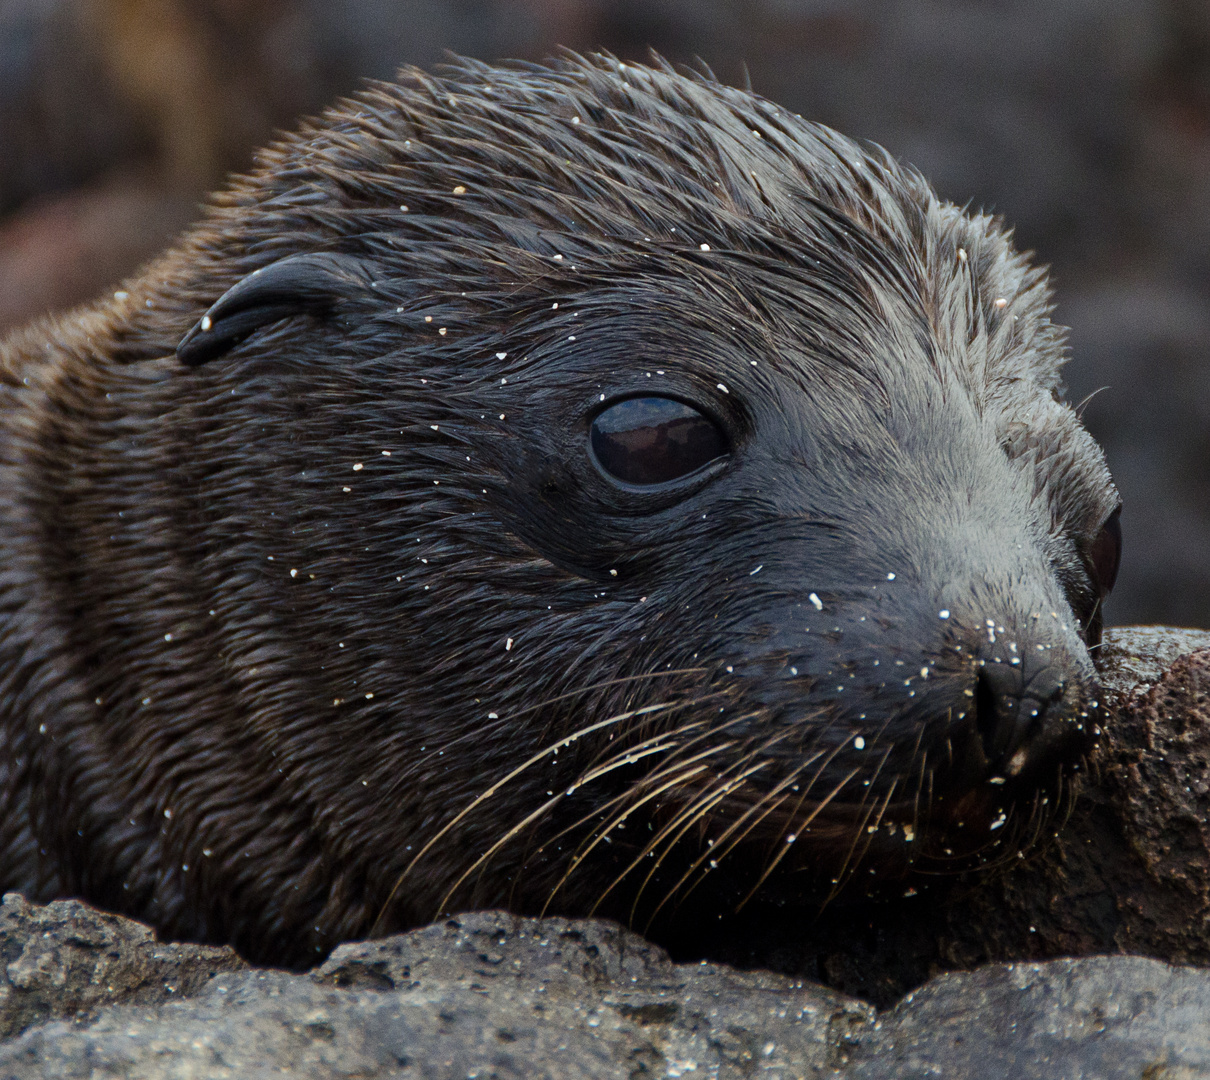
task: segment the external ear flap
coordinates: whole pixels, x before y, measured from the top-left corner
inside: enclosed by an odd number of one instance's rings
[[[371,289],[372,278],[364,263],[355,257],[327,252],[288,256],[253,272],[226,291],[180,341],[175,352],[182,363],[195,367],[223,354],[259,327],[284,318],[304,314],[322,317],[330,313],[340,300],[364,294]]]

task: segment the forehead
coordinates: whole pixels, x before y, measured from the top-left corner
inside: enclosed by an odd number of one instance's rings
[[[1059,392],[1062,332],[1050,323],[1046,276],[1013,250],[1000,224],[939,202],[924,180],[879,149],[858,144],[745,92],[659,70],[573,57],[551,68],[501,69],[465,61],[438,77],[415,71],[360,96],[269,156],[246,196],[258,205],[248,228],[282,230],[283,206],[296,201],[305,226],[386,256],[412,281],[412,292],[449,295],[473,281],[480,309],[508,320],[555,295],[611,303],[637,287],[635,303],[657,297],[668,317],[678,319],[677,296],[725,337],[737,315],[749,340],[758,334],[770,360],[791,358],[797,368],[821,363],[894,390],[901,378],[929,379],[967,392],[979,413],[1019,412],[1022,401]],[[324,195],[341,208],[337,216],[310,209]]]
[[[525,281],[540,275],[579,291],[621,291],[635,276],[670,292],[693,288],[723,315],[734,312],[786,343],[797,340],[815,354],[868,367],[884,356],[889,363],[905,343],[928,350],[938,373],[964,381],[977,394],[997,381],[996,365],[1049,391],[1058,387],[1062,340],[1047,318],[1049,298],[1044,276],[1013,251],[998,223],[941,204],[923,179],[876,147],[865,147],[746,92],[665,72],[600,60],[569,60],[554,69],[505,70],[466,62],[440,78],[412,71],[397,85],[379,87],[333,115],[300,149],[313,185],[332,187],[331,164],[340,163],[343,187],[333,194],[353,212],[335,228],[373,237],[356,211],[395,213],[379,235],[423,286],[450,287],[460,263],[480,285],[495,278],[503,298],[523,299]],[[276,183],[291,183],[300,170],[278,170]],[[888,329],[906,339],[887,346]],[[350,193],[350,172],[363,189]]]

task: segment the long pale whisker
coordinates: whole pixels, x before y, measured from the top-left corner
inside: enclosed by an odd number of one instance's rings
[[[641,715],[650,715],[676,707],[680,703],[659,703],[609,717],[562,737],[535,754],[479,795],[426,842],[407,865],[394,883],[370,932],[370,937],[376,932],[397,892],[408,875],[417,864],[446,834],[484,802],[494,796],[498,791],[535,764],[560,748],[565,748],[577,741],[595,732]]]
[[[669,758],[658,768],[635,781],[630,787],[595,807],[588,813],[547,839],[534,853],[536,857],[549,845],[557,842],[595,818],[608,814],[617,806],[626,802],[636,790],[641,790],[647,785],[659,782],[666,776],[674,773],[684,765],[705,756],[720,752],[734,744],[726,743],[709,749],[702,754],[688,759],[676,757]],[[652,740],[655,744],[634,755],[627,753],[594,767],[574,782],[568,789],[569,794],[593,781],[618,769],[659,752],[683,748],[676,742],[659,742]]]
[[[844,741],[836,744],[824,758],[801,792],[794,808],[788,816],[786,828],[782,832],[783,838],[789,833],[795,818],[817,782],[827,768],[848,742]],[[777,844],[777,853],[762,873],[756,884],[744,898],[736,910],[741,910],[755,892],[760,887],[790,850],[790,843]],[[814,809],[803,822],[793,830],[796,835],[807,829],[820,811],[837,795],[839,791],[858,770],[854,770],[827,798]],[[733,850],[734,844],[719,856],[719,861]],[[819,758],[818,754],[803,765],[804,769]]]
[[[668,837],[661,853],[645,877],[636,893],[630,912],[630,921],[633,921],[644,892],[665,858],[687,832],[721,801],[736,790],[752,775],[771,764],[766,758],[716,787],[710,788],[694,802],[677,814],[653,841],[649,849],[653,851],[663,838]],[[740,768],[785,736],[782,734],[753,750],[742,758],[733,769]]]
[[[557,893],[566,883],[574,872],[598,845],[606,840],[612,830],[648,802],[698,776],[708,767],[703,763],[676,772],[659,785],[644,793],[642,797],[626,806],[625,810],[606,825],[595,832],[591,841],[573,856],[566,871],[551,891],[540,913],[544,914]],[[604,894],[597,903],[604,899]]]
[[[825,906],[837,895],[845,880],[848,868],[859,843],[867,828],[875,804],[869,802],[869,797],[874,791],[873,785],[886,762],[891,751],[889,746],[884,752],[872,775],[868,779],[868,785],[857,809],[858,814],[865,807],[865,814],[854,833],[853,840],[838,871],[834,880],[834,887],[825,902]]]
[[[667,892],[648,918],[646,926],[650,926],[662,908],[681,888],[688,879],[707,861],[713,858],[715,865],[724,857],[754,829],[791,796],[787,795],[777,798],[780,793],[792,785],[815,759],[804,763],[794,770],[735,821],[716,841],[714,845],[699,857]],[[731,833],[740,828],[749,817],[754,818],[748,825],[724,851],[716,852],[713,847],[727,840]],[[696,885],[697,882],[681,896],[682,902]],[[754,816],[764,806],[764,812]],[[705,879],[704,873],[697,881]]]
[[[746,714],[734,718],[723,725],[712,725],[705,721],[697,721],[654,737],[650,741],[673,739],[696,728],[704,728],[691,739],[675,746],[679,754],[667,759],[660,769],[638,780],[629,788],[593,811],[546,842],[543,847],[585,823],[591,818],[609,812],[614,806],[624,803],[634,795],[640,793],[653,783],[657,783],[686,764],[731,748],[736,744],[731,741],[712,744],[704,751],[692,756],[683,756],[706,738],[714,738],[736,724],[743,723],[752,718]],[[591,779],[629,763],[631,751],[622,751],[599,766],[590,767],[601,771],[585,775]],[[578,786],[587,781],[581,779],[573,786]]]
[[[589,912],[590,917],[610,893],[615,888],[656,849],[659,845],[698,804],[694,803],[688,810],[682,811],[657,834],[635,858],[603,891]],[[742,767],[743,761],[751,760],[749,756],[731,768]],[[714,802],[726,796],[727,791],[723,791]],[[742,783],[748,773],[733,782]],[[756,771],[765,764],[762,763],[751,771]],[[715,803],[711,802],[707,809]]]
[[[835,798],[851,780],[862,771],[858,768],[854,768],[815,806],[799,828],[799,832],[807,829],[816,818]],[[790,844],[784,844],[778,854],[766,869],[752,888],[739,903],[735,910],[737,914],[750,901],[790,848]]]
[[[621,676],[597,682],[541,700],[529,706],[502,716],[487,728],[477,727],[456,739],[442,745],[443,752],[466,742],[478,742],[482,740],[484,731],[514,725],[516,721],[550,706],[600,690],[642,681],[685,674],[703,674],[707,669],[694,667]],[[680,702],[687,707],[692,707],[698,701],[714,695],[707,695],[701,699]]]
[[[706,766],[698,764],[704,759],[730,748],[733,744],[725,743],[707,749],[688,759],[674,759],[630,788],[611,799],[543,843],[535,852],[536,857],[547,847],[582,826],[592,819],[606,815],[619,806],[623,808],[614,818],[595,831],[589,839],[585,840],[573,855],[568,869],[552,891],[546,903],[552,902],[555,895],[594,848],[606,839],[608,835],[646,803],[681,784],[690,777],[698,775]],[[641,798],[634,797],[641,793]]]
[[[735,746],[735,741],[716,743],[700,754],[683,757],[706,738],[714,738],[736,725],[751,720],[751,715],[745,714],[736,717],[721,725],[710,724],[706,721],[697,721],[654,737],[648,742],[676,738],[696,728],[704,729],[691,739],[680,743],[676,748],[681,756],[672,756],[655,772],[637,781],[635,785],[596,809],[546,843],[553,842],[593,817],[609,811],[613,806],[626,800],[649,783],[658,782],[671,771],[686,763],[698,760],[702,757],[712,755]],[[629,763],[627,756],[631,751],[623,751],[609,759],[600,766],[601,772],[592,774],[589,778],[594,779],[599,775]],[[573,786],[580,786],[586,781],[581,779]]]
[[[561,791],[510,829],[473,863],[449,888],[439,904],[439,911],[444,910],[447,903],[467,879],[515,836],[520,834],[531,824],[546,814],[567,795],[567,791]],[[689,772],[700,772],[707,767],[703,764],[697,769]]]
[[[626,790],[593,810],[545,841],[536,850],[533,857],[540,855],[545,848],[595,818],[606,815],[618,806],[629,807],[580,845],[572,859],[568,870],[552,890],[543,907],[544,912],[571,874],[583,861],[591,849],[608,838],[608,834],[641,806],[701,772],[700,768],[686,767],[731,748],[734,742],[715,743],[692,757],[673,756],[658,769],[637,781]],[[749,715],[740,715],[721,725],[712,725],[705,721],[696,721],[652,737],[643,744],[621,751],[605,761],[593,766],[567,790],[569,795],[577,788],[639,758],[672,747],[682,755],[708,737],[714,737],[727,729],[750,719]],[[685,743],[669,742],[697,729],[705,728]]]
[[[736,836],[724,848],[723,843],[742,826],[745,819],[764,803],[751,808],[725,831],[711,848],[700,857],[690,869],[691,873],[713,857],[711,869],[729,855],[740,842],[772,811],[773,807]],[[796,805],[788,817],[791,822],[822,772],[841,747],[836,747],[829,754],[799,795]],[[786,787],[792,787],[806,769],[820,759],[824,752],[820,751],[802,763],[784,778],[771,794],[775,794]],[[682,902],[709,874],[708,868],[681,897]],[[784,799],[776,803],[779,807]],[[766,749],[770,743],[760,749]]]
[[[872,825],[868,824],[869,814],[863,822],[861,830],[857,835],[859,839],[864,836],[864,844],[860,852],[854,860],[848,874],[849,879],[853,878],[873,841],[873,836],[879,827],[892,799],[900,778],[898,776],[891,784],[877,812]],[[843,871],[838,877],[837,882],[827,902],[830,902],[842,887],[844,875]]]
[[[679,744],[675,739],[669,743],[667,734],[653,737],[619,754],[584,773],[565,789],[563,794],[570,796],[579,789],[619,768],[625,767],[645,758],[677,748]],[[522,866],[528,864],[530,860],[538,858],[549,845],[557,842],[609,808],[623,796],[618,796],[592,811],[546,840],[522,860]],[[510,891],[510,901],[517,882],[515,876]]]
[[[913,797],[912,822],[913,837],[921,837],[921,799],[924,793],[926,782],[926,777],[931,778],[931,774],[927,768],[928,753],[926,749],[921,755],[919,761],[919,768],[917,772],[917,780]]]

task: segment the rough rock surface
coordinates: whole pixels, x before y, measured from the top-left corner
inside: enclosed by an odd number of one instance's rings
[[[0,1047],[0,1076],[16,1078],[303,1077],[491,1077],[508,1080],[668,1077],[849,1077],[876,1080],[937,1076],[991,1080],[1028,1077],[1172,1080],[1210,1076],[1210,973],[1128,956],[999,966],[937,978],[879,1019],[871,1006],[817,985],[767,973],[742,973],[710,964],[673,965],[661,950],[610,923],[521,919],[492,912],[468,915],[385,941],[342,945],[324,965],[307,976],[229,966],[154,1004],[138,1004],[138,991],[114,995],[131,1003],[36,1027]],[[137,925],[118,919],[110,940],[136,968],[143,939]],[[98,917],[80,904],[59,904],[58,915],[91,927]]]
[[[158,942],[150,928],[128,919],[97,911],[76,901],[59,901],[43,906],[29,905],[18,894],[7,894],[0,905],[0,1031],[0,1039],[10,1039],[33,1025],[64,1018],[80,1021],[94,1017],[102,1007],[118,1003],[154,1006],[193,994],[218,975],[246,969],[247,965],[228,948]]]
[[[145,926],[68,901],[37,908],[12,895],[0,905],[0,1077],[415,1077],[451,1078],[832,1077],[866,1080],[1048,1078],[1210,1079],[1210,971],[1165,962],[1210,963],[1210,633],[1149,628],[1114,632],[1107,640],[1103,684],[1112,707],[1099,768],[1054,844],[1021,865],[978,879],[948,883],[925,902],[841,910],[803,923],[778,965],[832,984],[703,962],[674,964],[663,950],[610,923],[553,919],[534,921],[494,912],[466,915],[395,938],[341,946],[322,967],[304,974],[252,969],[228,949],[157,942]],[[886,1011],[834,988],[857,988]],[[1065,951],[1083,958],[1041,960]]]
[[[1204,1080],[1210,1073],[1210,972],[1134,957],[1095,957],[1042,963],[993,965],[971,973],[950,973],[935,978],[879,1020],[872,1035],[862,1039],[851,1067],[840,1074],[858,1080],[919,1080],[941,1076],[947,1080],[1127,1080]]]
[[[301,1075],[305,1076],[558,1078],[652,1076],[828,1075],[845,1062],[852,1033],[871,1029],[872,1008],[820,987],[765,973],[746,974],[708,965],[672,965],[660,950],[610,923],[524,920],[499,913],[479,913],[384,941],[341,946],[325,965],[306,976],[252,970],[218,977],[193,998],[166,1006],[114,1008],[86,1026],[62,1022],[36,1029],[0,1050],[0,1076],[116,1077]]]

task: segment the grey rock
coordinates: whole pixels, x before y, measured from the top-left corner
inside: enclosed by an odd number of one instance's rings
[[[875,1036],[865,1041],[846,1075],[854,1080],[919,1080],[941,1076],[949,1080],[1019,1080],[1036,1077],[1048,1080],[1188,1080],[1210,1077],[1210,973],[1137,957],[1097,957],[1041,963],[994,965],[972,973],[939,975],[877,1022]]]
[[[1105,630],[1101,654],[1099,678],[1104,688],[1111,693],[1131,699],[1138,697],[1160,680],[1166,670],[1182,657],[1210,647],[1210,631],[1162,626],[1143,626],[1139,627],[1113,628]]]
[[[32,905],[16,894],[7,894],[0,905],[0,1039],[10,1039],[32,1025],[62,1018],[88,1019],[104,1006],[122,1003],[155,1005],[192,995],[218,975],[247,968],[230,948],[158,942],[150,928],[128,919],[97,911],[77,901],[59,901],[43,906]]]
[[[566,1080],[613,1077],[819,1077],[837,1075],[856,1040],[873,1028],[873,1008],[824,988],[768,973],[740,973],[709,964],[673,965],[662,951],[612,924],[551,919],[536,921],[492,912],[473,914],[384,941],[342,946],[310,976],[268,971],[233,972],[215,978],[193,998],[154,1006],[117,1006],[87,1023],[52,1022],[0,1047],[0,1077],[270,1077],[482,1077]]]
[[[924,1078],[1081,1078],[1179,1080],[1210,1075],[1210,973],[1129,956],[990,966],[976,972],[941,975],[879,1018],[868,1005],[819,986],[767,973],[741,973],[710,964],[673,965],[660,950],[612,924],[591,921],[529,920],[489,911],[469,915],[384,941],[342,946],[311,975],[234,969],[209,980],[190,998],[107,1008],[85,1020],[51,1022],[0,1046],[0,1078],[31,1078],[356,1077],[511,1078],[566,1080],[624,1077],[796,1078],[833,1077],[869,1080]]]

